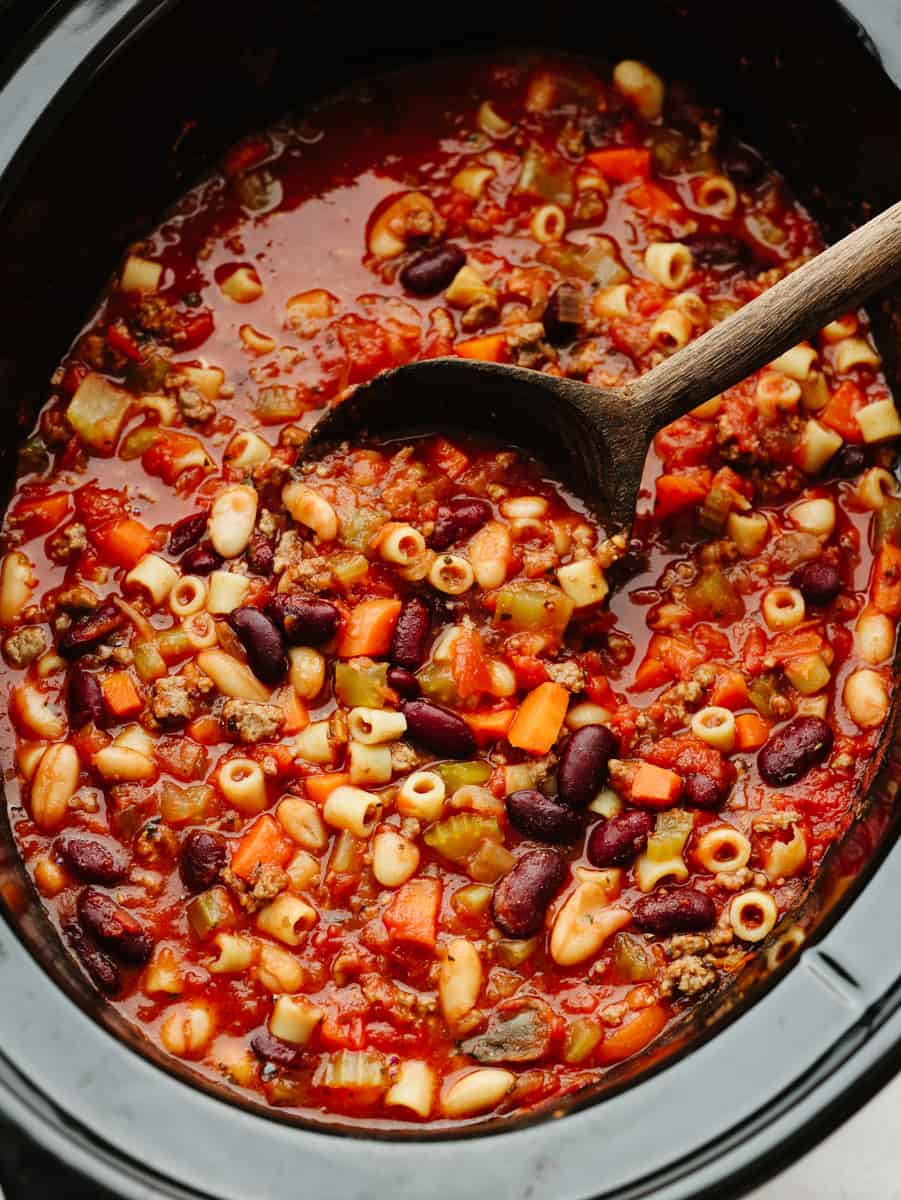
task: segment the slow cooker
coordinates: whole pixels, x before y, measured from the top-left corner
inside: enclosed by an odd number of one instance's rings
[[[0,820],[0,1111],[75,1171],[119,1196],[278,1200],[301,1189],[327,1198],[376,1197],[458,1200],[478,1190],[502,1200],[525,1196],[562,1200],[735,1195],[794,1159],[868,1098],[901,1066],[901,963],[896,958],[895,911],[901,898],[901,859],[895,803],[901,772],[897,703],[850,832],[831,852],[815,889],[782,936],[648,1062],[626,1064],[612,1084],[568,1098],[548,1112],[486,1122],[466,1132],[390,1132],[312,1125],[236,1100],[182,1066],[173,1069],[91,990],[49,924],[15,853],[4,808]],[[834,238],[899,198],[901,118],[901,28],[897,6],[884,0],[856,0],[856,19],[832,0],[765,1],[727,10],[706,0],[634,0],[628,5],[497,3],[489,9],[463,0],[438,12],[405,2],[384,9],[258,0],[252,7],[224,0],[60,0],[56,3],[0,5],[0,30],[7,53],[0,107],[0,208],[6,242],[0,312],[0,380],[8,430],[0,445],[0,477],[11,487],[17,442],[29,427],[54,365],[120,254],[232,140],[278,115],[361,77],[424,59],[536,44],[613,60],[639,56],[722,102],[743,136],[764,149]],[[897,380],[901,294],[880,298],[871,311],[889,379]]]

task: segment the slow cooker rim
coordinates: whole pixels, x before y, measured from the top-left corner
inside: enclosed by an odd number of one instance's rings
[[[823,1082],[815,1104],[806,1122],[785,1141],[773,1143],[766,1135],[772,1125],[765,1126],[751,1142],[746,1142],[732,1151],[733,1156],[744,1160],[744,1165],[736,1165],[731,1180],[753,1182],[754,1178],[777,1169],[790,1148],[811,1142],[821,1135],[824,1121],[831,1127],[871,1095],[874,1090],[901,1066],[901,1051],[895,1043],[901,1036],[901,1018],[890,998],[897,981],[893,981],[881,998],[866,999],[866,1013],[861,1006],[857,1024],[865,1021],[864,1040],[857,1052],[863,1059],[857,1059],[850,1083],[840,1085],[836,1082],[849,1072],[850,1058],[832,1071],[827,1082]],[[90,39],[86,38],[83,25],[79,37],[70,43],[73,72],[56,94],[52,109],[71,100],[87,87],[92,77],[112,55],[117,53],[150,21],[154,20],[174,5],[175,0],[116,0],[104,10],[95,10],[96,19]],[[97,1181],[122,1191],[123,1181],[115,1172],[127,1170],[131,1179],[143,1183],[145,1172],[135,1157],[124,1164],[120,1152],[110,1168],[98,1174],[99,1168],[92,1155],[110,1153],[96,1137],[88,1145],[92,1147],[92,1154],[80,1148],[81,1131],[51,1119],[52,1105],[45,1099],[46,1111],[42,1116],[33,1105],[24,1104],[12,1083],[16,1077],[29,1086],[27,1074],[19,1071],[0,1053],[0,1079],[5,1085],[10,1106],[28,1119],[28,1127],[41,1143],[65,1157],[79,1156],[85,1159],[82,1169]],[[93,1034],[111,1043],[114,1048],[113,1054],[126,1072],[136,1062],[154,1071],[159,1080],[165,1080],[164,1091],[171,1087],[190,1093],[200,1101],[232,1116],[236,1111],[195,1089],[181,1087],[180,1081],[159,1071],[153,1064],[129,1053],[129,1048],[116,1042],[106,1031],[88,1020],[60,991],[53,994],[89,1025]],[[21,154],[27,152],[31,137],[39,136],[42,123],[52,118],[53,111],[43,108],[32,112],[33,120],[26,130],[23,123],[10,122],[5,139],[0,139],[0,161],[5,154],[7,167],[21,162]],[[818,963],[820,967],[806,971],[819,990],[841,995],[842,970],[835,971],[833,964],[842,960],[824,951],[825,942],[818,950],[805,954],[804,959]],[[4,940],[10,936],[5,928],[0,929],[0,982],[9,966],[10,976],[2,990],[14,984],[15,973],[10,965],[22,954],[35,971],[41,970],[17,941],[4,954]],[[585,1133],[591,1133],[599,1113],[607,1114],[621,1097],[615,1096],[572,1115],[566,1122],[583,1122],[589,1126]],[[293,1139],[329,1139],[335,1148],[335,1155],[340,1157],[348,1139],[334,1137],[326,1134],[263,1122],[267,1128],[289,1130]],[[168,1177],[147,1174],[146,1178],[157,1190],[150,1193],[141,1190],[123,1191],[122,1195],[133,1196],[159,1195],[160,1185],[164,1183],[172,1196],[198,1196],[200,1192],[172,1191]],[[549,1121],[515,1130],[505,1137],[519,1134],[546,1141],[561,1127]],[[631,1086],[628,1095],[636,1095],[655,1084],[659,1091],[662,1079],[671,1080],[671,1074],[684,1063],[676,1063],[667,1067],[665,1074],[656,1074]],[[671,1183],[654,1184],[653,1194],[662,1199],[690,1194],[680,1190],[686,1179],[673,1178]],[[723,1176],[720,1166],[725,1160],[720,1156],[712,1166],[708,1164],[703,1170],[713,1170],[716,1177],[710,1180],[709,1187],[722,1186]],[[691,1195],[710,1194],[693,1167]],[[816,1069],[816,1064],[808,1064],[791,1086],[803,1090],[803,1083]],[[644,1183],[638,1183],[638,1192],[630,1188],[605,1195],[630,1196],[649,1195]],[[779,994],[780,984],[766,998],[770,1019],[778,1019],[772,1011],[779,1008],[772,1002]],[[868,886],[870,891],[880,877],[891,880],[887,861]],[[465,1143],[470,1153],[474,1146],[494,1143],[495,1138],[485,1138],[474,1141],[467,1138]],[[868,1019],[867,1014],[878,1008],[885,1002],[885,1015],[882,1021]],[[734,1022],[716,1038],[717,1049],[727,1034],[736,1035]],[[891,1050],[884,1058],[876,1048],[876,1042],[891,1045]],[[432,1145],[462,1146],[462,1139],[449,1139]],[[590,1177],[593,1164],[589,1155],[584,1164],[586,1181]],[[710,1041],[689,1056],[694,1059],[705,1050],[710,1054]],[[826,938],[827,943],[845,924],[843,919]],[[670,1172],[681,1173],[678,1161],[669,1166]],[[69,12],[87,8],[85,4],[74,4]],[[888,860],[898,859],[900,853],[897,846]],[[29,120],[28,114],[20,108],[16,116]],[[846,1028],[838,1041],[847,1042],[849,1034]],[[241,1118],[257,1120],[252,1114],[243,1112]],[[847,1006],[848,998],[846,994],[840,1001],[840,1007]],[[528,1171],[521,1168],[523,1182],[529,1178]],[[857,1079],[852,1078],[861,1068],[863,1061],[863,1074]],[[791,976],[800,977],[800,963]],[[788,1001],[783,1007],[791,1010],[794,1002]],[[704,1147],[697,1147],[692,1153],[701,1154]],[[863,1005],[863,998],[858,998],[855,1008]],[[82,53],[90,41],[90,54]],[[839,937],[837,949],[847,939]],[[534,1159],[534,1154],[523,1160],[524,1164]],[[741,1020],[745,1022],[750,1014],[746,1012]],[[789,1106],[789,1114],[799,1110]],[[662,1178],[659,1171],[652,1181]],[[603,1124],[596,1132],[603,1135]],[[696,1190],[700,1182],[705,1191]],[[757,1147],[748,1154],[749,1145]],[[583,1137],[583,1146],[590,1140]]]

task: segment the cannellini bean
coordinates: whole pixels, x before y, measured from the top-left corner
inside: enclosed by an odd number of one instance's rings
[[[127,746],[117,745],[110,745],[96,752],[93,758],[93,764],[97,771],[107,780],[121,782],[135,782],[155,778],[157,771],[154,762],[144,754]]]
[[[147,996],[160,995],[177,996],[183,994],[185,983],[178,958],[170,946],[158,946],[145,972],[142,982],[142,990]]]
[[[790,509],[788,514],[794,525],[801,530],[825,538],[829,537],[835,528],[836,513],[835,504],[831,499],[821,498],[816,498],[796,504]]]
[[[482,988],[484,975],[481,959],[474,945],[465,938],[459,937],[453,939],[445,948],[439,971],[438,990],[442,1013],[448,1024],[455,1024],[474,1008]]]
[[[322,690],[325,679],[325,660],[322,654],[310,647],[293,647],[288,650],[289,664],[289,681],[300,698],[312,701]]]
[[[562,966],[571,966],[596,956],[608,938],[631,921],[631,914],[627,909],[610,904],[609,890],[604,880],[580,882],[558,912],[551,931],[550,952],[555,962]]]
[[[215,570],[210,574],[206,606],[209,613],[217,615],[226,615],[241,605],[249,589],[250,581],[246,576],[234,572]]]
[[[586,558],[564,565],[558,569],[557,576],[560,586],[578,608],[590,606],[603,600],[608,593],[609,589],[602,570],[598,562],[592,558]]]
[[[50,832],[58,828],[63,823],[71,800],[78,785],[80,766],[78,754],[74,747],[67,743],[59,743],[48,748],[37,766],[31,787],[31,811],[33,819],[41,830]]]
[[[25,780],[31,780],[47,748],[47,742],[19,742],[16,748],[15,757],[18,768]]]
[[[207,1048],[215,1030],[215,1017],[212,1008],[202,1000],[192,1000],[176,1006],[165,1018],[160,1028],[160,1040],[167,1051],[180,1057],[189,1058],[197,1057]]]
[[[299,481],[292,481],[282,489],[282,500],[286,508],[295,521],[312,529],[320,541],[326,542],[336,539],[338,531],[338,518],[333,506],[322,496],[309,486]]]
[[[878,665],[891,657],[895,643],[895,626],[891,618],[881,613],[873,611],[863,613],[857,621],[855,636],[856,647],[862,659],[872,665]]]
[[[374,837],[372,849],[372,870],[377,881],[385,887],[397,887],[404,883],[414,875],[419,865],[420,853],[415,843],[392,830],[383,830]]]
[[[873,728],[881,725],[887,714],[890,701],[888,685],[885,679],[877,672],[868,668],[862,668],[851,673],[845,682],[843,694],[844,702],[852,719],[860,728]]]
[[[499,587],[506,579],[512,552],[512,542],[508,527],[499,521],[488,521],[470,540],[468,548],[469,559],[478,587],[488,590]]]
[[[248,485],[234,485],[226,488],[215,498],[209,515],[209,535],[216,552],[226,559],[237,557],[246,547],[252,534],[257,515],[258,497],[256,490]]]
[[[571,730],[576,730],[586,726],[606,724],[612,715],[610,711],[593,702],[585,701],[572,706],[568,711],[565,721],[566,726]]]
[[[260,946],[259,959],[254,972],[257,979],[264,988],[277,995],[296,992],[302,987],[304,980],[303,969],[296,957],[288,951],[271,943],[265,942]]]
[[[435,1086],[434,1070],[425,1062],[416,1060],[407,1060],[400,1064],[393,1084],[385,1096],[385,1104],[390,1107],[399,1107],[407,1109],[424,1118],[428,1117],[432,1109]]]
[[[290,838],[308,850],[322,850],[328,843],[329,835],[324,825],[318,808],[309,801],[289,794],[281,799],[276,810],[276,818]]]
[[[616,65],[613,72],[613,82],[617,90],[631,101],[642,116],[652,120],[659,116],[662,110],[664,95],[664,84],[660,77],[645,64],[635,60],[623,60]]]
[[[460,1118],[475,1115],[493,1108],[513,1089],[516,1077],[509,1071],[500,1068],[486,1067],[473,1070],[455,1080],[445,1089],[441,1099],[442,1114],[450,1118]]]
[[[22,551],[12,551],[4,556],[0,574],[0,625],[8,626],[14,622],[28,602],[37,582],[34,575],[31,562]]]
[[[31,684],[24,684],[12,692],[12,705],[18,726],[36,737],[50,741],[60,738],[65,732],[66,727],[64,719],[54,710],[46,696]]]
[[[268,689],[253,675],[248,666],[220,649],[208,649],[197,655],[197,665],[213,682],[221,693],[232,698],[262,701],[267,701],[270,696]]]

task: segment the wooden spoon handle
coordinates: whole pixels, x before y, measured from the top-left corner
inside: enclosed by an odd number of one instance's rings
[[[623,416],[640,407],[652,432],[738,382],[832,320],[850,310],[901,275],[901,201],[820,254],[623,390]]]

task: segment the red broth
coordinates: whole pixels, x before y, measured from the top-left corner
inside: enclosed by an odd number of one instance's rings
[[[684,1009],[724,985],[806,894],[827,849],[843,833],[886,716],[901,588],[901,508],[891,474],[898,421],[862,313],[849,315],[655,438],[632,540],[607,537],[558,482],[516,448],[445,437],[342,449],[313,466],[297,459],[318,413],[380,370],[416,359],[456,353],[617,385],[648,369],[819,251],[819,232],[780,177],[687,91],[637,64],[619,64],[611,80],[580,64],[533,59],[466,64],[383,79],[238,145],[123,261],[120,272],[52,380],[5,523],[0,600],[8,806],[18,845],[51,915],[92,980],[146,1036],[207,1074],[282,1107],[372,1122],[454,1121],[525,1109],[586,1086],[657,1040]]]

